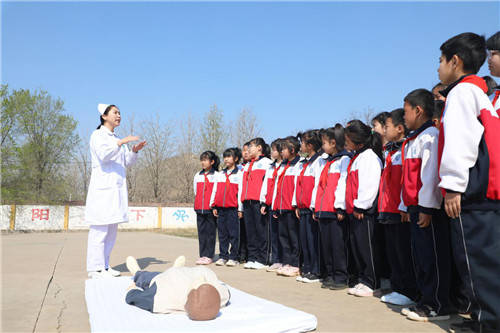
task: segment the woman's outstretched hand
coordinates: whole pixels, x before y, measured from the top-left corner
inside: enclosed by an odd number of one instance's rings
[[[142,149],[146,145],[146,141],[143,141],[133,146],[132,149],[133,152],[136,153]]]

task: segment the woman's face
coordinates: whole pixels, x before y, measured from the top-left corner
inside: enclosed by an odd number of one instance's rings
[[[108,112],[108,114],[102,116],[105,121],[105,123],[109,124],[113,129],[119,126],[121,121],[121,115],[119,109],[115,107],[112,107]]]

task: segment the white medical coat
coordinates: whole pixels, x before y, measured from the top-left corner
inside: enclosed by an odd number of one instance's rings
[[[86,200],[85,217],[86,223],[90,225],[104,225],[118,223],[128,222],[128,195],[126,179],[126,167],[132,165],[137,160],[137,153],[131,152],[125,144],[118,146],[117,142],[119,139],[116,134],[102,125],[101,128],[93,132],[90,139],[90,146],[92,170],[88,192]]]

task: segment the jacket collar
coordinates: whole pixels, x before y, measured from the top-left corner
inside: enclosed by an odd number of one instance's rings
[[[290,166],[292,166],[296,164],[296,163],[300,161],[300,155],[298,155],[291,161],[290,162]],[[288,163],[288,160],[282,160],[284,161],[280,164],[284,166]]]
[[[427,121],[417,129],[413,131],[408,135],[408,139],[413,139],[426,129],[433,126],[433,124],[432,120],[429,120]]]
[[[396,142],[389,142],[384,146],[384,150],[389,152],[400,149],[401,148],[404,141],[404,138],[402,141]]]
[[[342,151],[337,153],[333,155],[330,155],[327,160],[328,161],[336,160],[344,156],[347,156],[351,158],[353,155],[352,153],[347,151],[348,150],[344,150]]]
[[[239,169],[238,171],[238,167],[235,167],[231,172],[231,174],[235,174],[238,173]],[[222,171],[225,173],[223,174],[227,174],[228,168],[224,168]]]
[[[471,83],[477,86],[485,93],[487,93],[488,89],[485,80],[480,77],[476,75],[472,74],[468,74],[461,77],[456,81],[451,84],[445,89],[439,92],[442,96],[447,97],[447,96],[452,89],[460,83]]]
[[[322,155],[322,151],[319,151],[317,152],[312,156],[308,159],[304,159],[302,162],[302,163],[306,164],[304,163],[308,163],[310,164],[314,162],[318,157]]]
[[[211,174],[214,174],[216,170],[213,168],[211,168],[208,172],[209,176]],[[203,175],[205,172],[204,168],[203,171],[202,169],[199,173],[199,175]]]

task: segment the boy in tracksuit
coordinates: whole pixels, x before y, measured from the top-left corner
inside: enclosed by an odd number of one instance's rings
[[[280,151],[283,161],[279,169],[273,197],[273,212],[278,219],[279,242],[282,249],[282,261],[283,267],[277,270],[278,275],[294,277],[300,274],[299,264],[300,256],[299,231],[299,221],[295,213],[295,208],[292,204],[296,178],[298,174],[298,167],[300,163],[300,157],[298,154],[300,147],[299,140],[295,137],[288,136],[280,145]]]
[[[239,238],[240,228],[238,214],[238,209],[242,211],[242,203],[238,201],[238,187],[241,182],[242,173],[237,166],[240,157],[239,148],[229,148],[224,151],[223,155],[226,168],[221,171],[216,173],[215,184],[210,203],[213,210],[213,214],[217,217],[220,256],[215,265],[221,266],[224,265],[232,267],[237,265],[239,258]]]
[[[402,146],[402,199],[401,206],[407,207],[410,221],[412,251],[415,268],[417,287],[421,297],[416,306],[402,309],[402,314],[411,320],[420,321],[447,320],[449,315],[450,261],[449,230],[446,219],[441,209],[442,196],[438,187],[439,178],[437,172],[437,165],[438,129],[433,126],[432,119],[434,107],[433,93],[424,89],[418,89],[409,93],[404,100],[404,117],[407,128],[412,131]]]
[[[486,42],[486,46],[489,52],[488,63],[491,75],[496,77],[500,77],[500,30],[490,37]],[[500,86],[496,86],[494,92],[491,97],[492,102],[494,109],[500,117]]]
[[[385,126],[385,136],[388,142],[384,148],[386,155],[385,163],[379,188],[378,207],[378,222],[382,225],[385,238],[385,250],[391,272],[390,279],[393,292],[381,297],[381,301],[392,304],[406,306],[412,304],[417,295],[416,284],[411,253],[410,224],[407,219],[403,220],[399,210],[403,208],[406,213],[406,207],[400,207],[401,197],[401,187],[402,167],[401,148],[407,131],[404,121],[404,109],[397,109],[389,113]]]
[[[471,332],[500,332],[500,168],[500,119],[486,94],[487,88],[485,81],[475,75],[486,59],[486,50],[484,38],[473,33],[464,33],[447,40],[440,48],[442,53],[438,70],[440,80],[449,86],[443,93],[447,98],[440,126],[439,139],[439,186],[445,195],[444,206],[452,227],[452,240],[453,252],[458,268],[466,283],[468,295],[471,302],[471,320],[451,325],[450,329],[454,332],[466,331]]]

